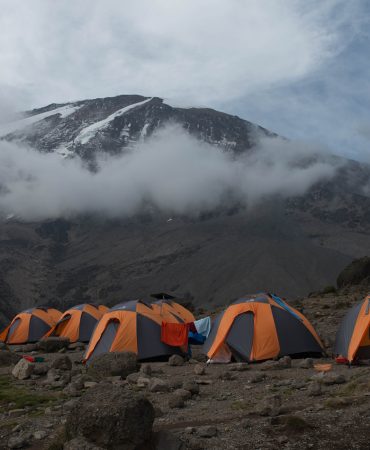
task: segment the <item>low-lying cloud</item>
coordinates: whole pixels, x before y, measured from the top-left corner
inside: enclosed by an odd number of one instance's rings
[[[57,154],[46,154],[8,142],[0,142],[0,210],[4,216],[13,214],[24,220],[39,220],[48,218],[69,217],[87,213],[99,214],[109,217],[123,217],[133,215],[149,207],[171,214],[197,214],[230,205],[234,202],[252,207],[265,199],[274,196],[290,197],[303,194],[316,183],[335,174],[337,163],[329,156],[321,155],[310,146],[277,138],[262,138],[254,151],[237,157],[218,148],[199,141],[187,134],[180,126],[166,126],[147,141],[136,145],[130,152],[117,157],[106,157],[98,160],[99,170],[95,173],[90,172],[79,158],[63,159]]]

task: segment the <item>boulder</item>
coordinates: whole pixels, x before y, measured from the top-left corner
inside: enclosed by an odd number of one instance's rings
[[[33,372],[35,365],[35,364],[30,362],[22,357],[15,366],[12,371],[12,375],[16,378],[20,380],[28,379]]]
[[[184,365],[185,361],[183,357],[175,354],[170,357],[168,361],[168,365],[173,366],[180,366]]]
[[[81,437],[80,437],[73,439],[65,443],[63,447],[63,450],[105,450],[101,447],[99,447],[89,442],[85,439]]]
[[[140,365],[138,362],[136,354],[131,352],[112,352],[110,353],[106,353],[99,355],[91,361],[88,367],[88,372],[89,374],[98,378],[102,378],[112,376],[120,376],[125,379],[130,374],[136,372],[140,369]]]
[[[154,409],[149,400],[130,390],[107,383],[102,383],[88,390],[76,403],[68,415],[65,427],[67,438],[71,440],[78,437],[83,437],[90,442],[98,446],[111,449],[133,450],[144,445],[150,440],[154,418]]]
[[[181,388],[180,389],[176,389],[174,392],[174,395],[176,395],[183,399],[185,401],[190,399],[192,395],[193,394],[189,391]]]
[[[343,287],[359,285],[370,286],[370,257],[364,257],[359,259],[352,261],[339,275],[337,279],[337,284],[338,288],[343,288]]]
[[[67,349],[70,342],[69,338],[61,337],[47,337],[39,341],[38,345],[40,350],[45,352],[48,353],[52,353],[60,351],[62,349]]]
[[[0,367],[5,367],[10,366],[17,363],[21,358],[20,356],[15,353],[11,351],[5,350],[0,350]]]
[[[64,370],[71,370],[72,368],[72,362],[70,358],[66,355],[61,355],[63,356],[59,356],[52,362],[51,367],[51,368],[55,369]]]

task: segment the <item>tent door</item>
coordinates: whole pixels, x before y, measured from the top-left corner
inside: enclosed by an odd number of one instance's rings
[[[226,339],[226,342],[230,349],[234,357],[238,361],[249,361],[252,349],[253,344],[254,326],[254,314],[251,312],[247,312],[241,314],[236,317],[230,329]]]

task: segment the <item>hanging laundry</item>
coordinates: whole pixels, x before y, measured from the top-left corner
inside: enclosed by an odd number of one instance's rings
[[[172,346],[187,346],[188,340],[189,328],[189,324],[171,323],[166,322],[162,322],[161,331],[161,341],[166,344]]]

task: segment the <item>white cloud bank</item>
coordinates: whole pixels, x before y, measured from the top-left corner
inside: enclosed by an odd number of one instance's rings
[[[13,214],[25,220],[38,220],[48,218],[69,217],[85,213],[95,213],[110,217],[123,217],[132,215],[150,206],[170,214],[196,214],[222,206],[229,205],[236,201],[250,207],[272,196],[289,196],[302,194],[318,181],[329,178],[334,175],[336,168],[332,157],[319,155],[311,148],[299,143],[290,142],[276,138],[263,139],[253,153],[235,158],[217,148],[196,140],[178,126],[167,126],[145,143],[140,144],[129,154],[99,161],[100,169],[96,174],[85,169],[79,159],[62,160],[57,154],[44,154],[9,143],[0,142],[0,211],[5,215]]]
[[[24,101],[43,105],[49,102],[126,93],[139,93],[183,100],[214,106],[272,86],[291,82],[308,75],[337,53],[343,44],[339,33],[348,19],[356,16],[357,5],[340,0],[288,0],[284,1],[270,0],[188,0],[184,1],[162,0],[140,0],[124,2],[120,0],[75,0],[71,2],[59,2],[47,0],[0,0],[0,85],[19,92]],[[31,93],[31,98],[24,99],[24,91]]]

